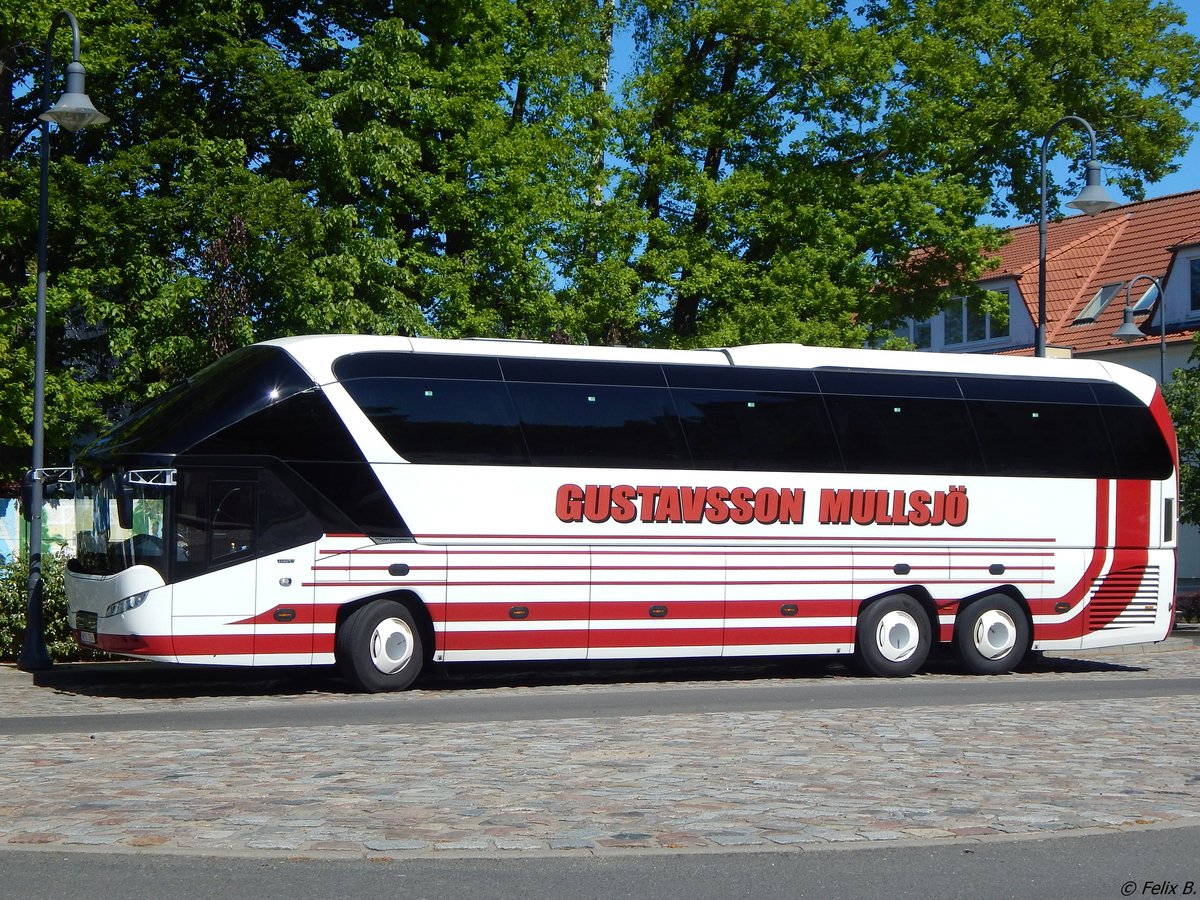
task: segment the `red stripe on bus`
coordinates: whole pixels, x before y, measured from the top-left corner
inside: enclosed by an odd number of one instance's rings
[[[777,618],[800,619],[816,617],[833,617],[849,615],[851,603],[848,599],[828,598],[797,598],[789,599],[764,600],[760,599],[730,600],[725,603],[725,617],[731,620],[746,618]],[[783,616],[782,608],[789,605],[797,607],[794,616]]]
[[[1069,608],[1073,608],[1087,596],[1104,566],[1108,541],[1110,482],[1106,480],[1096,480],[1096,489],[1094,544],[1091,558],[1085,571],[1072,587],[1061,596],[1044,598],[1041,602],[1032,604],[1034,614],[1044,615],[1059,612],[1055,607],[1062,603],[1067,603]],[[1080,637],[1084,626],[1083,616],[1077,615],[1064,622],[1036,624],[1034,628],[1033,640],[1060,640]]]
[[[1167,441],[1174,467],[1177,473],[1179,469],[1179,455],[1177,438],[1171,415],[1160,388],[1156,388],[1154,396],[1149,407],[1152,415],[1162,434]]]
[[[654,618],[649,611],[654,608],[666,609],[666,614],[660,618],[664,621],[684,621],[698,618],[719,619],[723,618],[726,605],[725,600],[657,600],[650,598],[634,601],[618,601],[596,602],[591,605],[591,617],[593,621],[633,620]]]
[[[179,656],[253,655],[254,651],[255,635],[251,634],[241,635],[209,635],[176,635],[172,640],[175,654]]]
[[[555,621],[587,621],[589,605],[587,600],[577,601],[522,602],[517,596],[511,602],[489,603],[451,603],[443,605],[444,615],[441,621],[458,623],[463,622],[536,621],[540,622]],[[514,608],[525,609],[529,615],[519,620],[509,613]]]
[[[445,650],[449,652],[481,650],[533,650],[582,649],[588,646],[588,631],[584,629],[558,631],[521,631],[445,633]]]
[[[333,653],[334,639],[333,634],[316,634],[304,632],[295,634],[269,635],[179,635],[174,637],[165,635],[140,635],[96,634],[96,643],[83,646],[115,653],[126,653],[147,656],[172,656],[187,657],[194,660],[232,655],[252,655],[257,656],[287,654]]]
[[[231,622],[230,625],[292,625],[331,624],[336,623],[340,604],[300,604],[296,605],[280,604],[253,617]],[[281,619],[276,617],[284,610],[291,611],[295,618]]]
[[[1146,603],[1135,599],[1144,577],[1149,555],[1147,547],[1150,536],[1151,498],[1151,484],[1147,481],[1123,481],[1117,482],[1117,501],[1115,546],[1113,560],[1108,572],[1092,593],[1092,604],[1088,611],[1086,622],[1088,634],[1101,630],[1114,621],[1134,603]],[[1102,596],[1106,602],[1102,604],[1096,602]],[[1119,606],[1122,598],[1127,602]]]

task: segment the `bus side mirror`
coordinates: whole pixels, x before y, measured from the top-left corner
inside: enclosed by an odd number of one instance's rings
[[[116,501],[118,523],[120,528],[126,530],[132,530],[133,524],[133,493],[129,485],[124,478],[117,478]]]
[[[23,517],[27,522],[31,521],[34,502],[34,496],[35,474],[34,470],[27,470],[22,477],[20,490],[21,512]]]

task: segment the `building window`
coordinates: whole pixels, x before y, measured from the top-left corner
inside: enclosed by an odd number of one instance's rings
[[[1200,312],[1200,257],[1190,259],[1190,308],[1192,312]]]
[[[1093,322],[1107,306],[1112,297],[1122,289],[1123,283],[1119,283],[1105,285],[1099,289],[1080,314],[1075,319],[1072,324],[1084,324]]]
[[[1158,286],[1153,282],[1149,282],[1145,290],[1139,299],[1134,303],[1133,307],[1134,313],[1140,313],[1147,312],[1153,305],[1158,296]]]
[[[1009,337],[1009,327],[1007,322],[1003,323],[992,319],[990,315],[969,306],[964,299],[959,301],[948,307],[944,314],[945,327],[944,342],[946,346],[980,343]]]
[[[922,320],[915,320],[909,319],[899,325],[895,330],[896,335],[909,341],[919,350],[925,350],[932,349],[932,320],[928,319]]]

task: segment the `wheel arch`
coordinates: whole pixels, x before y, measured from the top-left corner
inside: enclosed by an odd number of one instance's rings
[[[921,606],[929,621],[934,642],[937,643],[938,629],[938,615],[936,605],[928,589],[921,585],[909,585],[900,587],[891,587],[887,590],[872,596],[860,602],[856,615],[861,615],[863,611],[871,605],[890,597],[907,596],[913,599]]]
[[[378,600],[389,600],[397,602],[406,607],[413,616],[420,632],[425,663],[431,661],[435,651],[435,643],[436,635],[432,618],[424,601],[418,594],[410,590],[394,590],[365,596],[345,603],[338,607],[335,626],[336,631],[340,631],[351,615],[359,609]]]
[[[973,604],[994,596],[1003,596],[1011,599],[1018,604],[1024,614],[1030,630],[1031,640],[1033,628],[1032,612],[1027,599],[1021,591],[1013,585],[1001,585],[986,589],[963,598],[958,602],[955,617],[955,630],[957,630],[959,614]]]

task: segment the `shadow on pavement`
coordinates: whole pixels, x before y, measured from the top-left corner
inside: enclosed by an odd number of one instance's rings
[[[427,692],[526,687],[678,683],[715,684],[775,680],[861,679],[848,658],[796,657],[758,660],[714,660],[570,663],[430,664],[412,689]],[[182,699],[208,697],[282,697],[310,694],[335,696],[355,693],[333,666],[254,668],[178,665],[133,660],[97,663],[66,663],[32,676],[34,685],[74,695],[136,699]],[[1147,668],[1104,660],[1031,654],[1017,670],[1017,674],[1145,673]],[[951,653],[936,652],[919,675],[954,675],[965,678]]]

